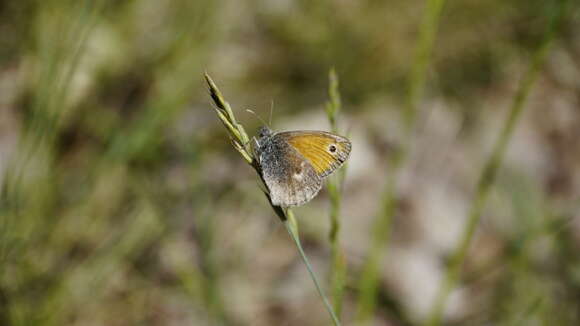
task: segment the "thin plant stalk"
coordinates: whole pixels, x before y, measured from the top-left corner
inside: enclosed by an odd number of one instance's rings
[[[318,281],[315,273],[302,247],[299,237],[298,229],[296,220],[292,211],[287,209],[287,219],[283,222],[286,229],[289,234],[294,242],[314,284],[321,298],[333,321],[334,325],[340,325],[340,322],[331,305],[323,291]]]
[[[393,153],[388,168],[388,175],[384,193],[382,197],[382,206],[374,224],[370,250],[366,261],[363,267],[359,287],[359,300],[357,309],[356,320],[360,323],[368,322],[376,308],[376,300],[379,283],[379,265],[387,250],[387,244],[389,240],[392,221],[396,210],[396,203],[397,187],[400,171],[406,162],[407,154],[410,150],[411,142],[417,114],[417,106],[422,96],[426,79],[427,69],[429,64],[441,14],[445,0],[428,0],[426,11],[423,18],[420,35],[415,55],[411,74],[408,83],[408,91],[406,99],[404,117],[406,136],[402,148],[398,153]]]
[[[214,109],[227,131],[233,146],[247,162],[255,169],[263,184],[263,189],[268,189],[263,179],[260,166],[254,158],[249,138],[242,125],[238,123],[229,104],[225,99],[209,75],[206,72],[205,77],[210,93],[215,105]],[[340,326],[340,323],[334,311],[322,289],[318,280],[302,248],[298,233],[298,225],[292,210],[279,207],[272,204],[269,193],[264,192],[269,201],[273,210],[285,225],[287,231],[294,242],[304,263],[305,264],[319,294],[335,326]]]
[[[417,113],[417,106],[422,97],[425,85],[427,74],[427,69],[430,61],[437,30],[438,30],[439,20],[446,0],[428,0],[426,12],[423,18],[418,46],[416,50],[411,74],[409,82],[409,87],[406,99],[406,103],[405,122],[409,132],[414,127]]]
[[[492,186],[502,162],[509,141],[525,107],[524,105],[546,56],[550,45],[556,33],[558,25],[566,11],[568,0],[561,0],[551,16],[544,36],[539,47],[535,52],[532,61],[521,82],[512,104],[506,121],[489,157],[484,166],[478,181],[475,197],[472,203],[467,223],[457,247],[453,255],[437,294],[435,301],[425,325],[433,326],[440,325],[445,306],[450,293],[456,285],[460,273],[460,269],[464,262],[477,226],[480,220]]]
[[[345,256],[340,244],[339,236],[341,228],[340,213],[342,198],[342,188],[346,174],[346,165],[339,172],[337,176],[329,177],[328,186],[331,206],[330,211],[330,218],[331,228],[329,234],[329,240],[331,244],[331,250],[332,262],[330,274],[330,283],[332,291],[332,298],[333,304],[336,314],[340,317],[342,310],[342,305],[347,273],[347,265]],[[338,117],[341,107],[341,102],[339,90],[339,80],[335,70],[331,69],[329,73],[329,99],[325,107],[332,132],[339,133],[337,122]]]

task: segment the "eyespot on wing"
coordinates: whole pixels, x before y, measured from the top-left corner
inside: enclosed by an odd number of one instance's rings
[[[309,161],[314,168],[317,174],[322,177],[329,175],[344,163],[348,159],[351,149],[351,143],[347,138],[327,132],[319,131],[293,131],[291,132],[283,132],[275,135],[283,138],[305,158]]]

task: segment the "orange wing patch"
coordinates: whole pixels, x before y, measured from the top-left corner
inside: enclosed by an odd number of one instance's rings
[[[323,177],[328,175],[341,166],[348,157],[351,149],[351,143],[346,138],[326,132],[316,131],[298,131],[294,132],[283,132],[278,135],[282,137],[306,159],[308,160],[318,174]]]

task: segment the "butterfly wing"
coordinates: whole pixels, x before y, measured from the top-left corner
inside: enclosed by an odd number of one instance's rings
[[[262,176],[269,191],[272,204],[278,206],[285,207],[302,205],[311,200],[318,193],[322,186],[322,180],[317,173],[312,165],[295,149],[282,138],[273,136],[261,144],[258,150],[259,163],[262,171]]]
[[[348,159],[351,149],[351,142],[344,137],[330,133],[321,131],[291,131],[289,132],[283,132],[275,134],[274,137],[279,137],[283,139],[301,154],[304,158],[308,160],[316,172],[321,178],[329,175],[344,163]]]

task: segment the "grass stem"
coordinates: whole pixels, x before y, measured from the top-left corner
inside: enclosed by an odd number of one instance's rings
[[[330,282],[332,291],[333,305],[336,313],[340,319],[342,309],[342,305],[347,273],[347,265],[345,256],[340,244],[339,238],[341,227],[340,214],[342,198],[342,194],[341,190],[345,179],[347,166],[345,165],[336,176],[333,176],[328,179],[328,188],[331,206],[329,215],[331,225],[329,235],[329,241],[331,245],[331,250],[332,260],[330,274]],[[341,102],[339,90],[339,80],[335,70],[331,69],[329,73],[329,99],[325,107],[332,132],[339,134],[339,130],[337,122],[339,113],[341,109]]]
[[[230,106],[221,93],[209,75],[206,72],[205,78],[208,85],[211,97],[216,105],[215,110],[219,118],[225,126],[234,147],[242,156],[256,171],[264,185],[263,189],[268,189],[262,177],[261,168],[254,157],[249,138],[242,125],[238,123]],[[283,209],[272,204],[269,193],[264,192],[269,201],[273,210],[284,224],[288,232],[292,238],[304,262],[320,296],[333,321],[334,325],[341,325],[331,305],[322,290],[315,274],[302,248],[298,235],[298,226],[293,211],[289,209]]]
[[[406,161],[407,154],[410,150],[411,142],[417,114],[417,105],[421,99],[426,79],[426,74],[432,51],[441,13],[446,0],[428,0],[426,11],[423,17],[420,36],[415,54],[412,71],[409,80],[404,116],[406,136],[401,150],[390,158],[389,174],[382,200],[382,206],[374,224],[372,242],[368,257],[363,267],[361,280],[359,284],[359,300],[356,318],[360,323],[367,322],[374,313],[376,306],[376,298],[379,284],[379,264],[387,249],[392,220],[396,211],[396,199],[397,193],[396,188],[400,172]]]
[[[445,306],[450,293],[456,285],[460,273],[460,269],[464,262],[473,237],[482,215],[489,194],[503,159],[507,146],[524,108],[524,104],[529,94],[548,51],[549,46],[555,35],[557,28],[566,10],[568,0],[563,0],[558,2],[558,7],[553,11],[544,36],[538,48],[535,52],[531,63],[522,80],[515,96],[507,119],[488,159],[485,164],[478,181],[475,198],[471,206],[467,223],[460,240],[458,246],[453,255],[441,285],[438,291],[435,301],[425,325],[432,326],[440,325]]]
[[[334,326],[340,326],[340,322],[332,307],[322,289],[317,279],[317,277],[303,249],[299,238],[295,220],[292,210],[287,210],[287,220],[283,222],[285,227],[295,244],[314,284],[328,312],[332,319]]]

